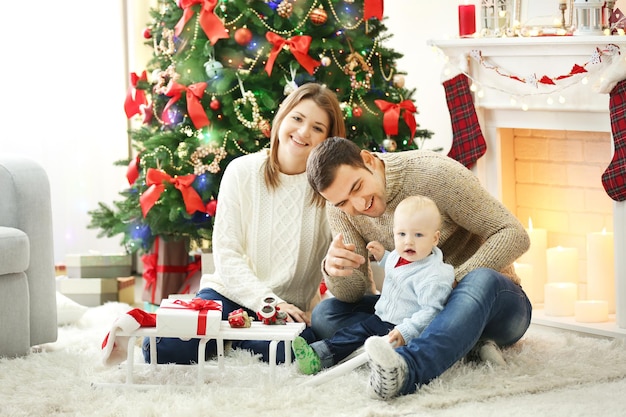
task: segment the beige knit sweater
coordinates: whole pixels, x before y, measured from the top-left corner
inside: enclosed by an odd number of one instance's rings
[[[484,189],[472,172],[453,159],[435,152],[418,150],[393,153],[374,153],[384,163],[387,197],[387,209],[381,217],[375,218],[364,216],[348,216],[332,205],[327,204],[328,216],[333,235],[343,233],[345,243],[355,243],[357,252],[367,258],[366,243],[376,239],[389,251],[394,249],[392,229],[393,214],[397,205],[407,196],[421,194],[433,199],[441,211],[443,220],[439,244],[444,256],[444,261],[455,267],[455,280],[460,281],[469,272],[482,266],[500,271],[519,284],[521,280],[515,273],[512,263],[529,248],[530,240],[523,226],[508,209]],[[343,301],[356,302],[370,289],[370,281],[367,274],[367,263],[348,277],[333,277],[325,275],[326,282],[333,295]]]

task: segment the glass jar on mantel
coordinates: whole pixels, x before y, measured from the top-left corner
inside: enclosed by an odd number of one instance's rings
[[[507,34],[510,30],[515,12],[518,8],[517,4],[519,4],[520,0],[481,0],[480,15],[480,21],[481,29],[480,33],[482,37],[498,37]]]

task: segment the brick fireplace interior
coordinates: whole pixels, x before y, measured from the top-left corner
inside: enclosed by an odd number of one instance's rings
[[[588,233],[605,230],[613,232],[613,202],[603,189],[600,178],[611,158],[611,134],[606,132],[505,128],[498,130],[502,150],[501,154],[502,160],[503,202],[527,228],[530,220],[533,227],[547,229],[548,247],[560,246],[577,248],[579,255],[579,298],[586,299],[586,249]]]

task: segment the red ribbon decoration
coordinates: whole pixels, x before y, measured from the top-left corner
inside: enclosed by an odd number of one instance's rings
[[[190,309],[199,311],[198,317],[197,328],[197,335],[205,335],[206,333],[207,314],[209,310],[223,311],[221,304],[213,300],[205,300],[201,298],[197,297],[188,302],[178,299],[173,302],[173,303],[184,307]]]
[[[210,124],[207,116],[200,101],[203,95],[207,85],[206,81],[193,84],[188,87],[173,81],[165,94],[171,98],[166,105],[163,110],[162,118],[166,123],[171,124],[172,122],[169,116],[169,108],[181,98],[182,92],[186,92],[187,110],[191,120],[197,130]]]
[[[179,36],[187,22],[188,22],[194,13],[192,6],[199,4],[201,4],[201,8],[199,16],[200,25],[213,46],[219,39],[228,39],[229,35],[222,21],[214,14],[214,10],[219,0],[179,0],[178,3],[179,7],[184,10],[183,15],[175,27],[175,35]]]
[[[379,21],[383,21],[384,0],[364,0],[364,19],[367,20],[373,17],[377,18]]]
[[[140,80],[147,82],[147,75],[145,69],[140,76],[135,73],[134,72],[130,74],[130,80],[131,84],[128,90],[126,98],[124,104],[124,108],[127,118],[129,119],[135,115],[140,113],[140,105],[147,105],[147,99],[144,90],[138,89],[136,88]]]
[[[302,36],[293,36],[292,38],[286,39],[272,32],[266,32],[266,38],[273,46],[266,64],[265,69],[268,75],[271,76],[273,65],[280,51],[282,50],[284,46],[287,46],[296,59],[305,70],[312,76],[315,68],[322,64],[321,62],[314,59],[308,55],[309,48],[312,40],[311,36],[306,35]]]
[[[187,265],[186,269],[187,275],[179,292],[182,294],[189,294],[191,289],[190,279],[194,277],[195,273],[201,270],[202,263],[201,262],[201,255],[195,255],[193,261]]]
[[[151,253],[142,256],[142,260],[144,271],[142,275],[144,280],[144,290],[151,288],[150,299],[153,304],[156,300],[155,299],[157,285],[157,273],[176,273],[187,272],[188,266],[158,265],[159,243],[159,239],[158,235],[155,239]]]
[[[128,181],[131,186],[133,185],[139,176],[139,166],[140,162],[139,155],[137,155],[135,159],[134,157],[130,162],[127,169],[126,177]]]
[[[160,197],[165,188],[165,182],[169,182],[177,189],[181,192],[187,213],[192,214],[197,211],[205,212],[205,207],[199,194],[191,186],[196,177],[194,174],[172,177],[163,171],[153,168],[149,168],[146,175],[146,183],[149,187],[140,197],[140,204],[144,218]]]
[[[414,137],[417,126],[414,115],[417,109],[411,100],[405,100],[399,103],[393,103],[382,100],[375,100],[375,103],[380,110],[384,112],[383,123],[384,132],[388,135],[398,135],[399,120],[400,114],[404,109],[403,117],[411,132],[411,140]]]

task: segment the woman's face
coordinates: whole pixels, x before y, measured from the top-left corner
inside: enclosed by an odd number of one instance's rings
[[[290,174],[296,174],[304,172],[306,167],[306,161],[312,149],[328,137],[330,126],[330,121],[329,116],[326,111],[322,110],[315,102],[309,99],[305,99],[292,108],[286,115],[279,127],[278,134],[278,158],[282,173]]]

